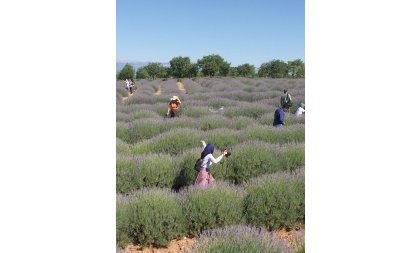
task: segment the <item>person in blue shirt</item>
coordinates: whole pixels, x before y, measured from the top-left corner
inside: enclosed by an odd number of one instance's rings
[[[273,126],[278,128],[282,128],[284,124],[285,113],[284,112],[281,106],[279,106],[276,110],[274,114],[274,117]]]

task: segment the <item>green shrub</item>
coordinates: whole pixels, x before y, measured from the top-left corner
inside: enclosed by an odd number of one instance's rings
[[[116,151],[117,153],[130,154],[131,152],[131,150],[130,145],[118,138],[116,138]]]
[[[197,106],[193,107],[189,106],[184,108],[182,114],[189,117],[196,118],[200,117],[204,115],[208,115],[212,114],[207,107],[199,107]]]
[[[148,139],[155,136],[159,135],[164,129],[162,128],[166,125],[164,125],[160,122],[156,120],[147,120],[149,121],[142,120],[144,121],[137,121],[132,124],[125,133],[119,136],[117,131],[117,136],[127,142],[132,144],[142,140]]]
[[[189,222],[188,229],[189,234],[193,235],[197,235],[205,230],[218,227],[222,227],[227,225],[240,223],[243,221],[242,206],[242,198],[243,200],[242,192],[239,188],[223,185],[219,181],[217,185],[204,188],[190,187],[184,192],[185,198],[183,205],[183,211],[186,217]]]
[[[126,89],[121,87],[117,87],[116,89],[118,95],[119,94],[123,97],[128,97],[128,95],[129,95],[127,90]]]
[[[126,100],[126,104],[128,105],[145,104],[154,104],[157,102],[156,97],[152,96],[146,96],[142,94],[140,95],[134,95],[130,97],[130,98]]]
[[[254,177],[269,173],[286,170],[293,170],[304,165],[304,146],[300,144],[298,145],[287,145],[281,148],[277,145],[269,144],[264,142],[252,141],[250,142],[242,143],[232,148],[232,155],[224,160],[222,164],[224,168],[220,173],[226,179],[233,183],[238,184],[245,182]],[[214,168],[215,175],[220,176],[218,171],[220,168],[216,165]]]
[[[244,139],[244,137],[241,133],[234,130],[223,128],[219,129],[208,131],[206,134],[207,143],[211,143],[215,145],[215,149],[219,150],[226,149],[238,144],[239,143]],[[217,154],[216,150],[215,150],[215,154]]]
[[[139,166],[139,160],[125,155],[117,155],[116,160],[116,191],[120,193],[127,193],[132,191],[141,187],[141,183]]]
[[[304,125],[300,125],[287,126],[281,129],[275,128],[271,126],[257,126],[251,127],[247,130],[247,134],[250,139],[256,139],[261,140],[266,142],[282,144],[287,143],[303,142],[305,138],[305,130]]]
[[[124,113],[118,112],[116,114],[116,121],[128,122],[133,120],[132,115]]]
[[[305,122],[305,118],[302,114],[302,116],[296,116],[293,114],[286,114],[286,116],[284,120],[286,126],[287,125],[300,124],[304,124]],[[290,111],[294,112],[297,110],[292,110]],[[273,116],[274,118],[274,115]]]
[[[117,155],[117,172],[116,176],[117,192],[125,193],[137,190],[143,187],[150,187],[154,186],[161,187],[171,187],[174,185],[175,179],[179,174],[180,170],[172,157],[166,154],[153,154],[149,155],[132,157],[121,155]]]
[[[293,227],[299,221],[303,221],[305,213],[305,186],[304,175],[300,173],[290,176],[281,173],[271,175],[267,175],[259,179],[256,179],[255,182],[246,187],[247,195],[244,200],[244,211],[247,223],[256,226],[263,226],[271,230],[286,227]]]
[[[194,245],[190,253],[269,253],[290,253],[292,252],[284,241],[275,237],[264,229],[240,225],[225,227],[225,228],[209,230],[200,235],[199,239]]]
[[[231,107],[225,110],[224,115],[231,118],[234,117],[243,116],[251,118],[256,119],[260,117],[271,110],[273,110],[266,107],[260,106],[243,106],[239,107]]]
[[[130,140],[130,129],[128,124],[123,122],[117,122],[116,125],[116,137],[128,143],[130,143],[126,140]]]
[[[236,101],[224,98],[214,97],[213,97],[209,99],[207,105],[208,103],[208,106],[213,108],[216,110],[222,107],[229,106],[234,106],[238,103]]]
[[[163,124],[165,124],[165,128],[167,128],[167,130],[177,128],[198,128],[199,121],[198,123],[197,119],[192,118],[183,116],[184,117],[174,118],[168,119],[163,121]]]
[[[269,126],[273,126],[274,116],[274,109],[273,112],[266,113],[260,116],[259,120],[258,118],[257,120],[260,124]]]
[[[144,141],[142,142],[138,142],[140,143],[133,144],[132,149],[133,154],[144,154],[151,153],[151,150],[149,148],[149,141]]]
[[[278,170],[281,159],[278,155],[278,147],[272,146],[265,143],[251,142],[253,143],[248,143],[235,147],[230,157],[225,160],[226,172],[228,180],[237,184],[244,182],[248,180],[253,177],[268,173],[271,173]]]
[[[178,166],[180,171],[178,175],[175,180],[173,187],[174,188],[178,190],[182,187],[193,185],[197,174],[196,170],[194,168],[195,163],[198,158],[200,158],[200,155],[202,151],[202,148],[194,148],[194,149],[184,152],[180,157],[178,161]]]
[[[237,130],[243,129],[247,127],[255,122],[256,121],[248,117],[238,116],[240,117],[233,117],[232,120],[232,127]]]
[[[305,149],[303,144],[299,144],[297,145],[288,145],[283,147],[280,151],[279,156],[281,159],[281,163],[279,163],[279,166],[281,170],[287,170],[291,171],[296,169],[297,168],[305,165]]]
[[[154,111],[159,115],[162,117],[164,117],[167,112],[168,106],[168,102],[166,102],[164,103],[158,104],[154,104],[153,107],[153,111]]]
[[[208,116],[204,116],[200,118],[200,129],[205,131],[213,129],[222,128],[226,128],[230,127],[230,121],[226,118],[220,115],[212,115]]]
[[[148,156],[141,162],[140,167],[140,177],[142,181],[142,187],[149,187],[153,186],[160,187],[172,187],[175,178],[179,173],[179,167],[175,165],[174,161],[172,159],[169,155],[160,155],[155,154]]]
[[[116,202],[116,237],[117,247],[121,248],[125,248],[127,245],[131,243],[131,238],[130,238],[128,229],[129,223],[128,207],[129,202],[126,198],[121,195],[117,195]]]
[[[185,129],[174,129],[167,132],[155,138],[148,140],[150,141],[148,147],[152,153],[165,153],[175,155],[180,153],[187,149],[197,146],[202,138],[201,133],[198,131],[193,129],[189,129],[183,128]]]
[[[133,243],[145,246],[152,245],[156,247],[166,246],[170,240],[178,238],[186,234],[186,221],[180,201],[174,193],[161,189],[154,188],[150,189],[144,189],[136,193],[132,198],[127,209],[128,222],[128,228],[124,229],[128,234],[133,242]]]
[[[161,115],[153,111],[149,110],[139,110],[141,111],[136,111],[136,112],[132,114],[132,118],[135,120],[149,118],[161,118]]]

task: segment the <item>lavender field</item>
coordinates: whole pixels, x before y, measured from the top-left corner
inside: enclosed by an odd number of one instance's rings
[[[129,96],[122,81],[116,82],[116,138],[117,247],[123,249],[128,245],[166,247],[171,240],[186,237],[199,238],[192,248],[182,252],[243,252],[243,245],[248,245],[253,252],[300,252],[304,252],[304,238],[300,235],[298,245],[288,246],[281,239],[272,237],[270,233],[280,229],[296,229],[303,233],[305,220],[305,182],[304,178],[305,156],[305,115],[298,117],[286,112],[285,125],[282,129],[272,127],[274,112],[285,87],[293,97],[293,105],[290,112],[295,112],[299,103],[305,101],[305,79],[225,78],[196,78],[198,79],[136,81],[137,90]],[[218,156],[223,149],[229,149],[233,154],[211,168],[217,183],[204,189],[198,189],[192,186],[196,175],[194,164],[201,152],[200,139],[215,145],[214,155]],[[169,100],[174,94],[181,99],[181,116],[176,118],[164,118]],[[238,246],[232,251],[226,251],[234,243]]]

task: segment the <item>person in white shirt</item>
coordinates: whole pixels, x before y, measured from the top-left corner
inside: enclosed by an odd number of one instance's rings
[[[304,110],[305,105],[304,103],[300,103],[298,108],[295,113],[296,116],[301,116],[304,112],[305,114],[305,108]]]
[[[125,81],[126,87],[125,85],[126,90],[128,90],[129,92],[130,88],[130,82],[127,78]]]
[[[225,149],[220,156],[216,158],[215,159],[213,155],[214,149],[214,145],[210,143],[206,144],[204,140],[202,140],[203,150],[201,154],[202,164],[195,181],[194,185],[197,186],[206,186],[211,183],[215,182],[215,178],[211,175],[210,171],[210,167],[213,163],[217,163],[220,162],[223,157],[228,153]]]

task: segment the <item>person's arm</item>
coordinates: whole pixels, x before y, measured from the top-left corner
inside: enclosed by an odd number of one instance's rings
[[[212,163],[216,163],[220,162],[220,161],[227,153],[226,149],[218,158],[214,158],[214,157],[211,153],[209,157],[209,158],[211,162],[210,161],[210,166]]]
[[[207,145],[205,141],[203,140],[201,140],[201,141],[203,148],[204,149],[202,149],[203,151],[206,146]]]

